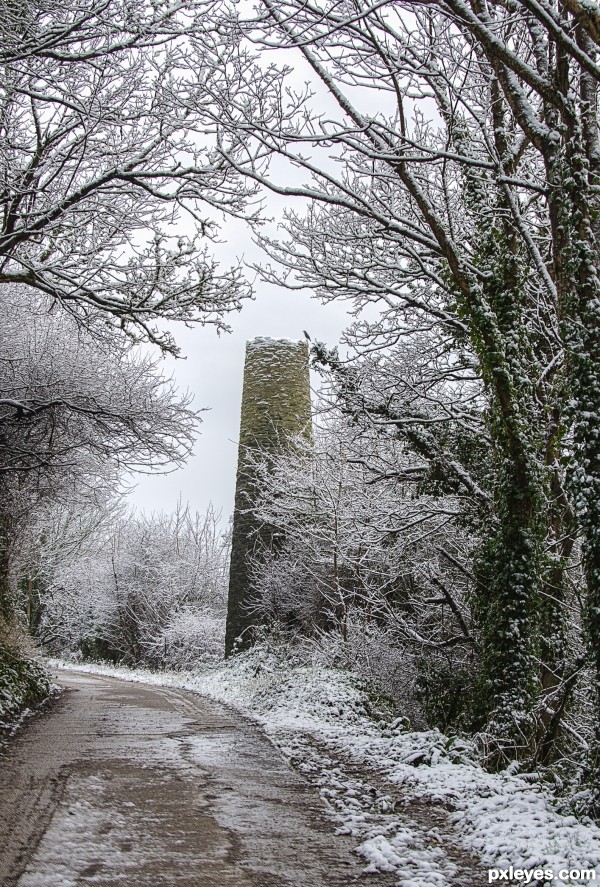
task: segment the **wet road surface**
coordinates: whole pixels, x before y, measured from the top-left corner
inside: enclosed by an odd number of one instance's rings
[[[334,829],[314,788],[293,771],[257,727],[225,707],[183,690],[160,688],[75,672],[60,672],[59,682],[67,690],[51,709],[33,720],[0,756],[0,882],[3,887],[72,887],[86,884],[135,887],[327,887],[353,884],[359,879],[373,885],[381,880],[361,877],[362,862],[352,854],[352,839],[333,835]]]

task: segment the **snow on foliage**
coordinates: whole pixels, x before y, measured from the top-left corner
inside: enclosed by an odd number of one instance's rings
[[[16,648],[2,643],[0,647],[0,737],[4,734],[11,734],[26,716],[31,713],[30,706],[35,706],[47,697],[51,689],[46,673],[38,663]]]
[[[90,550],[79,551],[59,565],[48,579],[38,635],[48,650],[152,667],[185,668],[202,661],[220,659],[224,637],[224,616],[229,546],[228,534],[221,529],[220,516],[210,508],[204,515],[192,514],[187,507],[180,506],[171,514],[123,514]]]

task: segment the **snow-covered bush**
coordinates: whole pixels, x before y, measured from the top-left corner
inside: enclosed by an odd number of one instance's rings
[[[450,667],[460,678],[435,708],[429,707],[432,720],[445,724],[459,716],[457,700],[474,681],[473,650],[465,574],[460,568],[469,555],[473,543],[460,524],[464,509],[458,497],[423,488],[419,496],[397,476],[422,477],[424,466],[392,436],[361,434],[338,417],[316,430],[314,441],[297,440],[289,452],[264,464],[260,472],[262,497],[256,513],[273,529],[274,547],[257,553],[254,570],[255,606],[268,622],[280,624],[316,640],[330,662],[352,668],[408,707],[419,722],[423,719],[421,700],[426,699],[432,667],[420,668],[425,651],[445,674]],[[396,467],[393,476],[375,468],[377,463]]]
[[[153,644],[149,643],[149,657],[171,669],[187,669],[201,663],[222,660],[225,637],[225,624],[222,612],[205,613],[196,605],[190,604],[173,614],[168,620],[162,632],[155,637]]]
[[[94,547],[63,561],[48,583],[44,596],[39,636],[48,649],[56,653],[68,652],[132,664],[176,668],[188,666],[194,661],[216,657],[222,650],[228,565],[228,536],[220,530],[219,517],[210,509],[205,515],[193,514],[180,506],[173,514],[129,515],[120,518],[112,528]]]

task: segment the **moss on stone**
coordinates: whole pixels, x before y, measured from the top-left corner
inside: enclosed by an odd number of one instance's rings
[[[311,408],[307,342],[260,338],[247,343],[242,401],[231,561],[226,638],[226,655],[231,654],[237,638],[239,648],[247,647],[251,642],[251,627],[257,623],[250,610],[252,595],[250,571],[250,561],[255,551],[270,544],[271,530],[256,520],[252,509],[257,499],[258,489],[252,466],[252,456],[258,452],[265,454],[280,452],[288,446],[291,437],[298,434],[311,435]]]

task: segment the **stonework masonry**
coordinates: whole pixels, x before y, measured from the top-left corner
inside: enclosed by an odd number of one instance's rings
[[[252,510],[257,498],[257,486],[252,467],[252,456],[259,452],[267,455],[281,452],[288,444],[290,437],[299,434],[311,435],[311,409],[308,352],[307,342],[284,339],[257,338],[247,343],[245,361],[232,541],[226,636],[226,656],[236,649],[242,649],[252,644],[251,628],[257,621],[251,610],[252,596],[250,562],[253,555],[271,542],[271,528],[258,522]]]

